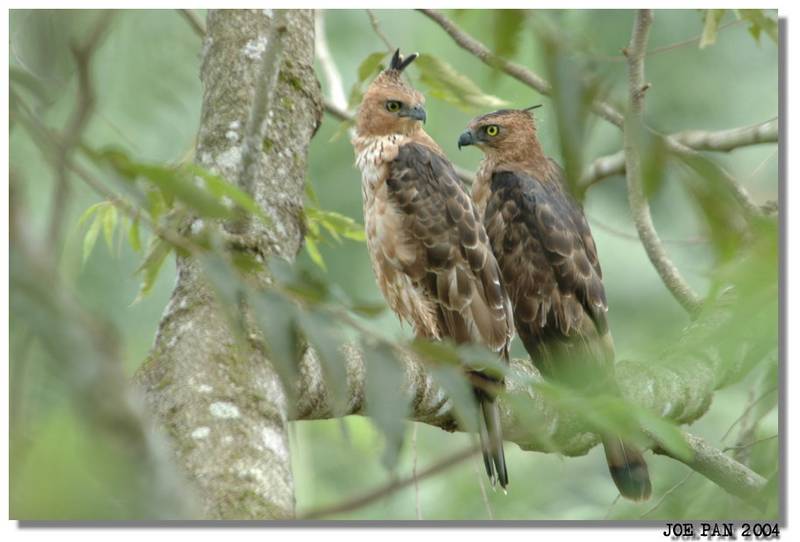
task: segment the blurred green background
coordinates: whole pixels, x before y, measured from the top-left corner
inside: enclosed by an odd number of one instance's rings
[[[11,517],[32,519],[125,518],[137,516],[124,480],[130,475],[77,416],[41,348],[11,314]],[[202,92],[199,79],[201,40],[175,10],[118,12],[92,66],[98,107],[85,136],[92,146],[117,145],[144,162],[177,163],[191,153],[198,125]],[[511,484],[508,496],[487,491],[493,517],[505,519],[632,519],[753,517],[760,514],[695,473],[651,511],[663,494],[690,474],[687,466],[648,453],[654,498],[642,505],[618,501],[598,447],[581,459],[523,452],[511,443],[506,448]],[[765,34],[758,40],[728,11],[715,44],[702,49],[690,43],[647,57],[647,123],[664,132],[691,129],[720,130],[774,119],[778,110],[778,48]],[[628,209],[624,178],[616,175],[590,189],[584,204],[599,250],[610,308],[610,320],[619,359],[647,359],[665,349],[689,320],[658,277],[639,242]],[[355,496],[397,476],[407,476],[414,460],[421,469],[469,443],[467,436],[418,425],[415,455],[408,439],[395,474],[381,466],[382,438],[367,418],[350,417],[336,421],[291,423],[291,435],[298,513]],[[150,296],[133,305],[140,279],[133,274],[141,257],[122,242],[112,250],[99,241],[85,265],[80,261],[85,228],[78,228],[78,216],[99,197],[76,181],[59,271],[84,306],[110,320],[122,336],[126,368],[132,373],[146,357],[176,278],[171,257]],[[36,77],[48,93],[36,112],[51,126],[63,126],[75,101],[75,68],[67,43],[84,33],[95,12],[12,11],[10,21],[10,65]],[[547,71],[534,21],[557,28],[572,60],[591,66],[602,78],[609,100],[623,105],[626,95],[626,66],[619,52],[629,41],[633,12],[609,11],[549,11],[526,15],[514,60],[543,75]],[[552,102],[514,80],[494,71],[464,51],[426,17],[413,11],[375,11],[390,42],[403,50],[434,54],[474,81],[484,91],[519,107],[545,103],[536,113],[545,151],[561,160]],[[675,264],[698,292],[707,291],[715,259],[708,233],[676,172],[670,170],[651,198],[654,221]],[[327,115],[311,146],[310,180],[323,207],[362,221],[359,174],[353,165],[353,150],[336,120]],[[476,458],[419,484],[420,509],[424,519],[485,519],[489,514],[478,484],[484,475]],[[18,126],[10,130],[11,167],[21,180],[33,238],[42,239],[51,209],[55,178],[38,150]],[[369,53],[385,50],[363,10],[326,11],[327,39],[348,91],[357,82],[357,68]],[[747,188],[758,203],[778,199],[778,146],[763,144],[713,156]],[[381,302],[363,243],[322,244],[329,280],[359,300]],[[737,431],[723,443],[719,439],[744,410],[764,372],[760,365],[747,380],[716,393],[710,412],[690,429],[719,447],[733,445]],[[456,138],[479,108],[468,111],[429,97],[427,129],[458,165],[474,171],[481,154],[475,149],[456,150]],[[657,11],[649,49],[683,42],[703,32],[703,13],[699,10]],[[412,519],[417,516],[414,486],[338,518],[355,519]],[[494,48],[501,33],[491,12],[464,10],[448,13],[465,30]],[[621,149],[621,132],[601,120],[592,123],[584,153],[586,161]],[[768,477],[777,463],[777,438],[753,447],[752,467]],[[403,337],[409,334],[388,311],[374,323]],[[777,432],[777,413],[774,409],[759,423],[758,436],[767,437]],[[322,273],[303,252],[297,265]],[[523,356],[521,345],[515,344],[515,355]]]

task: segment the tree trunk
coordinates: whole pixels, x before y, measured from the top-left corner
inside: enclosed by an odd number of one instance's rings
[[[239,345],[197,261],[188,257],[177,258],[177,284],[161,320],[150,357],[137,374],[149,404],[171,439],[176,459],[196,485],[206,519],[278,519],[294,517],[295,501],[287,433],[288,413],[286,397],[275,369],[259,350]],[[248,190],[269,218],[269,223],[252,220],[232,235],[234,247],[263,258],[274,255],[293,260],[303,241],[303,195],[309,142],[322,118],[321,92],[313,71],[314,43],[313,13],[309,10],[290,10],[285,13],[286,30],[278,32],[270,28],[279,17],[270,10],[222,10],[209,12],[202,56],[201,78],[204,92],[195,161]],[[280,44],[275,40],[283,40],[278,52],[280,71],[269,98],[265,118],[254,126],[259,144],[248,158],[246,171],[240,173],[244,156],[253,148],[245,136],[259,85],[265,85],[261,58]],[[194,220],[192,231],[203,228],[202,220]],[[261,273],[255,278],[263,283],[268,278]]]

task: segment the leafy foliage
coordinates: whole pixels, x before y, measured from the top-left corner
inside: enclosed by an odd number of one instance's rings
[[[306,182],[306,192],[307,200],[304,209],[306,229],[305,242],[305,250],[313,262],[323,270],[327,270],[324,260],[318,246],[327,239],[322,232],[327,232],[329,238],[338,244],[342,242],[343,238],[361,242],[365,240],[364,228],[351,218],[333,211],[321,209],[319,205],[319,201],[310,182]]]
[[[218,224],[244,213],[268,220],[253,201],[223,179],[192,164],[168,164],[172,124],[195,128],[198,96],[176,90],[180,82],[171,71],[155,80],[111,72],[113,66],[136,67],[130,57],[153,42],[159,59],[167,36],[170,48],[181,44],[182,34],[164,23],[167,16],[125,13],[119,18],[147,17],[148,26],[135,19],[134,43],[113,31],[115,54],[95,71],[103,117],[90,126],[83,151],[109,190],[119,191],[119,198],[94,203],[80,194],[83,262],[82,281],[108,272],[92,254],[99,241],[119,253],[125,241],[139,256],[140,304],[118,317],[125,342],[149,346],[153,330],[139,323],[145,304],[157,305],[152,328],[169,294],[154,285],[174,247],[162,234],[168,232],[189,243],[243,347],[250,347],[242,306],[263,336],[263,348],[276,368],[293,405],[299,361],[314,347],[337,411],[344,408],[348,390],[348,368],[341,349],[354,345],[367,356],[366,411],[383,442],[382,467],[403,472],[409,467],[409,452],[403,448],[409,399],[402,394],[401,357],[411,353],[426,361],[432,379],[445,391],[460,427],[474,429],[478,411],[463,368],[479,367],[497,371],[513,387],[534,386],[559,415],[578,411],[588,426],[625,432],[645,441],[651,434],[677,455],[687,452],[679,430],[668,420],[608,397],[588,397],[514,374],[483,349],[400,338],[374,288],[354,276],[336,275],[333,259],[346,259],[364,248],[344,240],[363,241],[362,226],[345,215],[326,210],[312,192],[306,199],[306,248],[313,263],[325,269],[319,247],[326,242],[337,248],[327,255],[330,274],[305,263],[268,262],[271,284],[254,286],[250,274],[264,265],[245,254],[231,254],[220,240]],[[661,284],[639,280],[653,274],[636,250],[619,251],[610,239],[598,239],[613,307],[610,317],[620,353],[649,360],[649,352],[632,346],[636,333],[668,342],[674,352],[667,362],[709,356],[718,370],[720,386],[752,384],[755,403],[746,419],[756,432],[749,466],[768,478],[769,509],[760,513],[721,495],[721,490],[698,475],[667,496],[675,482],[686,476],[680,464],[657,462],[656,492],[667,497],[651,518],[776,517],[778,509],[777,439],[773,439],[778,399],[778,227],[775,218],[745,219],[725,183],[705,162],[682,163],[667,157],[657,138],[642,139],[644,167],[658,227],[675,234],[674,226],[697,222],[710,243],[698,246],[678,265],[712,266],[696,280],[710,291],[708,307],[683,335],[674,330],[684,322],[664,299]],[[12,416],[21,416],[23,431],[12,433],[15,449],[35,436],[35,454],[13,457],[15,492],[32,480],[52,489],[60,470],[83,473],[95,455],[66,460],[61,435],[74,435],[52,390],[62,386],[37,367],[43,357],[80,359],[88,353],[80,329],[49,309],[48,284],[35,284],[16,252],[12,258],[12,369],[15,388],[24,389],[23,401],[12,399]],[[576,58],[571,49],[540,39],[540,58],[554,89],[555,130],[544,115],[541,133],[546,147],[560,149],[562,161],[571,172],[579,171],[585,156],[619,141],[593,125],[586,104],[606,90],[592,63]],[[564,479],[558,458],[541,456],[534,461],[509,445],[516,480],[535,480],[542,491],[528,491],[513,481],[512,492],[494,511],[505,519],[529,517],[532,512],[598,518],[612,500],[605,473],[591,458],[573,460],[579,481]],[[340,499],[344,488],[373,482],[382,472],[372,463],[371,428],[351,419],[352,443],[317,445],[330,427],[323,422],[304,423],[299,442],[312,459],[295,463],[314,482],[297,490],[302,506],[318,496]],[[502,84],[498,73],[462,72],[441,60],[438,46],[449,42],[445,35],[427,40],[436,56],[424,54],[412,67],[427,94],[471,114],[503,105],[494,93],[516,104],[531,92]],[[72,68],[28,71],[24,66],[47,67],[70,52],[63,27],[47,41],[47,26],[26,25],[33,33],[15,32],[33,45],[41,36],[45,54],[61,43],[59,55],[13,53],[26,60],[10,69],[13,99],[35,104],[30,109],[48,122],[57,122],[49,108],[71,98],[72,86],[41,75],[71,73]],[[695,126],[704,122],[707,103],[697,99],[697,65],[690,59],[669,64],[671,77],[654,85],[660,93],[686,99],[681,108],[666,100],[670,123]],[[518,46],[532,22],[512,12],[462,13],[462,21],[484,24],[487,41],[501,57],[521,62],[529,58]],[[436,499],[437,513],[474,518],[484,513],[471,470],[426,482],[422,500],[430,507],[431,495],[446,491],[448,500]],[[19,169],[35,194],[50,189],[38,180],[49,176],[32,143],[12,125],[12,172]],[[713,427],[725,427],[751,405],[733,386],[703,421]],[[776,41],[778,28],[772,11],[738,10],[756,40],[763,32]],[[505,396],[520,424],[542,429],[542,441],[551,435],[524,396]],[[386,53],[369,53],[357,69],[351,100],[355,105],[366,82],[381,68]],[[612,182],[589,202],[602,215],[619,215],[624,196]],[[188,48],[169,61],[176,73],[184,63],[190,66],[187,88],[196,93],[196,37],[186,30]],[[420,458],[424,463],[454,442],[452,436],[422,429]],[[325,173],[350,172],[353,156],[345,145],[326,155]],[[350,517],[401,517],[414,498],[407,494],[391,501],[392,509],[374,508]],[[92,284],[80,301],[102,298],[97,310],[111,320],[114,291]],[[704,10],[702,47],[713,43],[725,12]],[[443,108],[440,122],[428,124],[436,137],[449,137],[450,122],[467,120],[452,108]],[[110,495],[101,502],[125,502],[127,484],[103,482]],[[326,204],[336,195],[336,209],[358,209],[335,189],[322,187]],[[677,170],[689,204],[671,198],[672,174]],[[67,483],[60,494],[78,500],[95,489]],[[563,17],[562,37],[584,31],[579,18]],[[125,84],[127,104],[110,111],[118,79]],[[48,214],[47,198],[30,198],[37,223]],[[764,62],[750,84],[735,87],[751,93],[772,66]],[[606,32],[601,46],[610,51],[619,46],[619,32]],[[93,148],[86,141],[113,141],[137,150],[135,154],[120,147]],[[663,110],[651,107],[648,120],[656,129],[665,123]],[[610,13],[603,16],[628,31],[630,15]],[[51,418],[40,397],[45,395],[63,413]],[[631,505],[613,515],[634,519],[643,512]],[[590,495],[595,504],[576,508],[574,494]],[[733,118],[731,105],[719,99],[714,108]],[[34,330],[33,347],[24,349],[26,331]],[[410,38],[429,39],[409,23]],[[770,193],[774,184],[762,184],[754,194]],[[754,98],[758,115],[770,104]],[[682,20],[697,24],[697,14],[688,12]],[[693,81],[691,100],[684,93],[687,81]],[[96,450],[94,439],[87,437],[86,450]],[[138,362],[138,349],[124,355]],[[332,46],[348,43],[337,34]],[[737,173],[743,163],[730,156]],[[729,73],[719,64],[719,81]],[[414,22],[418,14],[397,14]],[[549,449],[560,451],[556,435]],[[147,62],[139,74],[154,72]],[[23,479],[15,467],[25,465]],[[145,339],[134,333],[143,326]],[[15,377],[23,366],[25,379]]]
[[[768,35],[774,43],[778,44],[778,24],[777,20],[771,16],[772,10],[754,9],[734,9],[733,12],[738,19],[742,19],[749,23],[748,30],[755,40],[759,43],[762,32]],[[715,43],[719,25],[728,10],[722,9],[703,9],[704,25],[699,46],[700,50]]]

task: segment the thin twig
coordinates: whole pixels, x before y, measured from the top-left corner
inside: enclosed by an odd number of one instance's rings
[[[380,26],[380,23],[373,11],[374,10],[367,9],[366,11],[368,16],[370,20],[371,25],[375,33],[384,44],[389,52],[393,52],[395,49],[391,43],[383,32]]]
[[[648,87],[644,79],[644,53],[653,16],[652,10],[638,10],[630,42],[625,51],[628,60],[629,82],[629,93],[628,112],[623,133],[626,173],[629,203],[635,226],[649,259],[674,297],[690,314],[695,315],[699,311],[702,301],[681,275],[666,253],[653,224],[648,201],[643,188],[640,151],[640,136],[643,130],[642,114],[644,105],[644,94]]]
[[[478,483],[482,501],[486,510],[489,519],[494,520],[493,511],[489,500],[484,481],[484,477],[483,468],[476,456],[472,461],[474,473],[475,473]]]
[[[645,56],[648,57],[674,50],[682,47],[694,44],[699,43],[702,38],[702,33],[692,38],[682,41],[658,47],[648,51]],[[731,21],[721,26],[717,29],[717,34],[727,28],[744,22],[744,19]]]
[[[405,488],[417,481],[426,479],[457,465],[475,455],[479,450],[479,446],[470,446],[470,447],[454,454],[428,467],[415,476],[394,480],[363,495],[341,503],[312,510],[302,515],[299,519],[312,519],[344,513],[359,509],[397,491]]]
[[[543,95],[548,96],[552,95],[552,88],[549,82],[521,65],[508,61],[494,54],[488,47],[464,32],[438,10],[422,9],[418,10],[438,24],[458,45],[472,54],[491,67],[498,69],[536,90]],[[623,124],[623,117],[615,108],[605,101],[597,100],[592,105],[592,110],[607,121],[621,128]]]
[[[326,80],[330,96],[330,103],[334,105],[337,109],[343,111],[347,109],[347,98],[345,93],[341,74],[332,56],[328,43],[325,22],[325,11],[321,10],[315,10],[315,44],[316,56],[319,61]]]
[[[725,452],[733,450],[739,450],[749,448],[763,442],[776,439],[780,435],[776,434],[771,436],[755,440],[748,443],[735,445],[726,447],[721,451]]]
[[[186,9],[177,9],[178,13],[185,19],[192,29],[199,37],[203,38],[206,33],[205,25],[200,19],[192,10]]]
[[[603,519],[605,520],[609,519],[610,516],[613,509],[616,504],[621,498],[621,494],[618,493],[610,505],[606,512]]]
[[[647,58],[694,44],[699,43],[702,38],[702,34],[697,35],[688,39],[661,46],[649,50],[644,54]],[[597,60],[613,62],[623,62],[627,60],[624,55],[613,55],[589,54],[593,59]],[[730,27],[743,23],[745,19],[740,19],[726,23],[718,28],[718,33]]]
[[[638,235],[633,233],[628,233],[613,227],[591,216],[587,215],[587,217],[592,225],[615,236],[629,241],[640,242],[640,239]],[[708,239],[704,237],[693,237],[695,238],[683,239],[662,239],[662,243],[683,246],[690,246],[709,243]]]
[[[676,484],[666,491],[663,494],[659,500],[650,508],[639,516],[639,519],[642,519],[660,507],[666,499],[666,498],[689,480],[695,472],[694,470],[689,470],[688,474],[681,480]]]
[[[59,149],[54,170],[56,177],[56,187],[53,197],[52,209],[47,234],[46,245],[53,254],[58,254],[62,235],[64,231],[63,224],[70,198],[70,185],[69,172],[73,152],[81,139],[95,108],[95,94],[91,79],[91,61],[114,15],[114,11],[103,11],[86,40],[80,44],[73,44],[71,48],[76,65],[77,79],[77,103],[63,132],[63,143]]]
[[[416,516],[417,520],[422,520],[421,504],[420,499],[419,483],[417,471],[417,461],[418,457],[417,442],[418,424],[412,421],[412,476],[414,479],[415,501]]]
[[[749,404],[739,417],[732,423],[723,435],[720,440],[721,442],[725,440],[736,425],[741,422],[758,403],[766,397],[775,392],[777,392],[777,386],[766,391]]]
[[[654,448],[654,453],[670,455],[704,476],[731,494],[756,505],[760,504],[760,495],[767,483],[766,479],[726,454],[721,450],[715,448],[699,437],[683,431],[683,438],[693,453],[688,457],[682,457],[668,454],[663,448],[659,447]]]

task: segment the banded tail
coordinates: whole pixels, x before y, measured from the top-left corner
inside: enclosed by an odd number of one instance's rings
[[[488,475],[494,488],[498,482],[504,491],[508,484],[508,475],[504,455],[502,429],[499,408],[494,399],[481,392],[477,392],[481,411],[479,415],[479,433],[484,463]]]
[[[643,501],[649,499],[651,492],[651,484],[647,465],[640,450],[629,443],[624,442],[617,436],[603,437],[603,444],[610,473],[613,480],[621,495],[626,498],[636,501]]]

